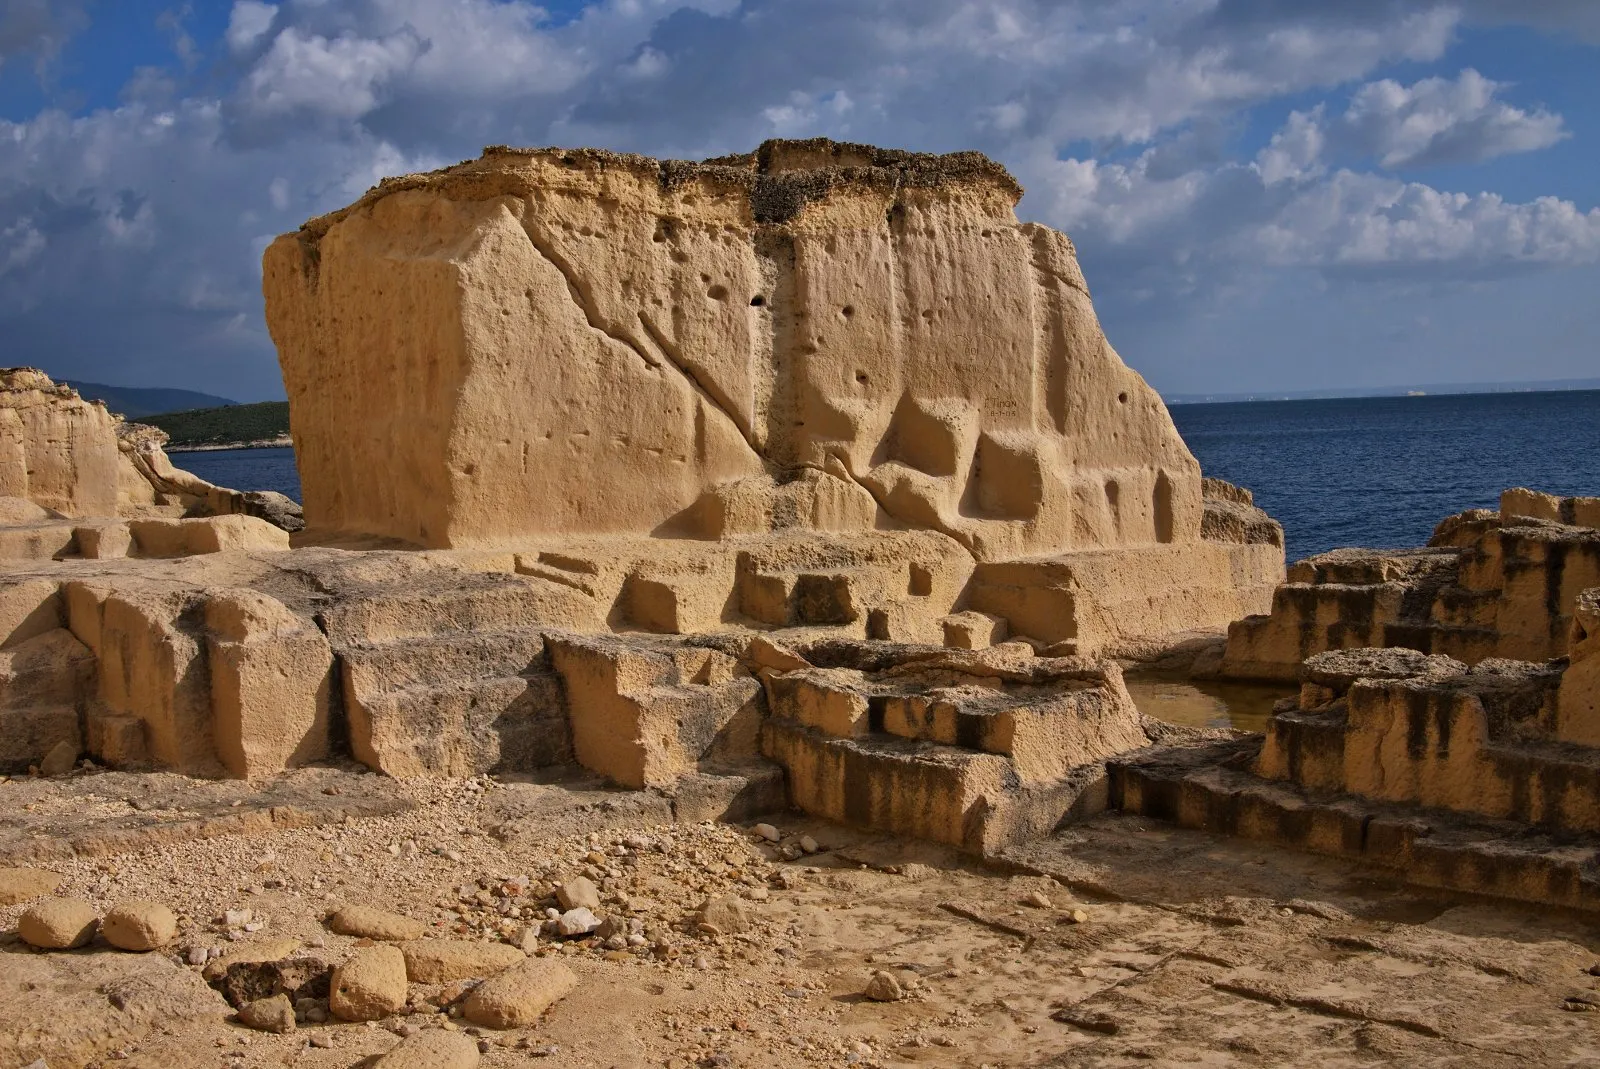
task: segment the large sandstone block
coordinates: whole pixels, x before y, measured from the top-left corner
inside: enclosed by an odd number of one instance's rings
[[[329,704],[333,655],[329,642],[313,624],[298,617],[279,602],[254,590],[239,590],[211,593],[205,604],[215,752],[231,775],[244,778],[271,774],[328,756],[329,749]]]
[[[170,557],[238,550],[287,550],[290,544],[288,532],[262,519],[245,515],[224,515],[179,519],[148,519],[131,521],[128,525],[133,545],[140,557]]]
[[[98,698],[107,713],[132,717],[143,724],[143,741],[150,759],[162,768],[202,775],[216,775],[224,770],[217,756],[213,726],[210,665],[202,621],[203,605],[199,592],[181,589],[155,590],[132,589],[106,595],[100,607],[98,648],[100,663]]]
[[[1015,218],[1020,189],[1005,169],[975,153],[927,156],[821,141],[767,143],[754,153],[691,164],[589,150],[487,150],[482,158],[437,173],[387,181],[356,204],[277,239],[263,258],[268,323],[280,351],[311,533],[390,537],[429,547],[459,547],[552,534],[674,534],[710,538],[791,528],[856,532],[891,525],[943,532],[983,560],[1096,546],[1198,542],[1202,513],[1199,471],[1156,394],[1123,364],[1100,331],[1072,245],[1062,234]],[[649,576],[632,594],[645,627],[682,627],[669,589]]]
[[[1271,543],[1199,542],[1078,551],[1057,556],[980,564],[973,576],[969,608],[1007,620],[1011,634],[1050,643],[1071,642],[1083,654],[1116,648],[1134,640],[1194,628],[1219,628],[1250,614],[1263,612],[1270,604],[1282,567],[1283,549]]]
[[[691,646],[647,646],[599,636],[560,636],[549,641],[553,663],[562,680],[571,724],[574,756],[581,765],[627,787],[672,788],[682,775],[695,772],[702,759],[751,757],[756,753],[758,724],[765,710],[761,687],[735,659],[714,649]]]

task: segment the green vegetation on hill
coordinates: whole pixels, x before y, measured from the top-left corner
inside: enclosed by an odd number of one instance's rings
[[[264,402],[189,410],[144,417],[139,422],[157,427],[169,434],[171,446],[196,446],[279,438],[289,433],[289,415],[287,402]]]

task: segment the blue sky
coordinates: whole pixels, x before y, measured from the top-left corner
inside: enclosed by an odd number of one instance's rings
[[[1076,241],[1107,332],[1126,360],[1166,393],[1273,391],[1600,376],[1600,60],[1600,2],[1584,0],[830,0],[569,0],[541,5],[507,0],[0,0],[0,364],[38,364],[58,376],[134,385],[184,385],[247,400],[282,396],[274,352],[262,322],[258,257],[272,236],[353,199],[380,177],[473,157],[485,143],[590,145],[695,158],[751,148],[765,137],[825,135],[935,152],[977,147],[1007,164],[1029,190],[1018,213],[1064,229]]]

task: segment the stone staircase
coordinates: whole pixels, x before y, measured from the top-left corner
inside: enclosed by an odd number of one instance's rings
[[[1099,811],[1106,805],[1104,759],[1148,742],[1116,667],[1071,659],[1038,658],[1002,647],[979,652],[830,640],[800,650],[811,665],[762,669],[770,714],[762,732],[762,751],[786,769],[793,805],[829,819],[931,840],[986,854],[1021,840],[1050,833],[1066,819]]]
[[[550,664],[543,629],[527,625],[544,617],[543,591],[533,583],[502,575],[453,574],[345,598],[321,617],[338,654],[351,749],[358,760],[393,776],[467,776],[489,772],[524,772],[572,762],[572,741],[561,685]]]
[[[1124,809],[1196,827],[1356,858],[1396,870],[1420,884],[1600,910],[1600,748],[1565,739],[1558,705],[1564,665],[1485,659],[1472,668],[1450,658],[1406,649],[1361,649],[1327,652],[1306,660],[1300,695],[1277,708],[1264,735],[1221,744],[1206,750],[1156,749],[1113,762],[1114,800]]]

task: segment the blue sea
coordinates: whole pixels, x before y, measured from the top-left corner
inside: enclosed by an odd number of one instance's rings
[[[1288,557],[1292,561],[1337,547],[1398,548],[1424,545],[1439,519],[1468,508],[1497,508],[1500,490],[1522,485],[1562,496],[1600,494],[1600,390],[1173,405],[1173,420],[1206,473],[1252,489],[1257,503],[1284,524]]]
[[[1600,495],[1600,391],[1577,391],[1173,405],[1172,417],[1206,473],[1252,489],[1259,504],[1284,524],[1290,561],[1340,546],[1391,548],[1424,545],[1439,519],[1471,507],[1495,508],[1501,489],[1520,485],[1562,495]],[[174,454],[175,463],[216,484],[242,490],[271,489],[301,499],[292,450],[280,448]]]
[[[285,447],[184,452],[173,452],[169,456],[175,466],[191,472],[215,485],[242,491],[269,490],[283,493],[298,502],[302,500],[300,481],[292,448]]]

